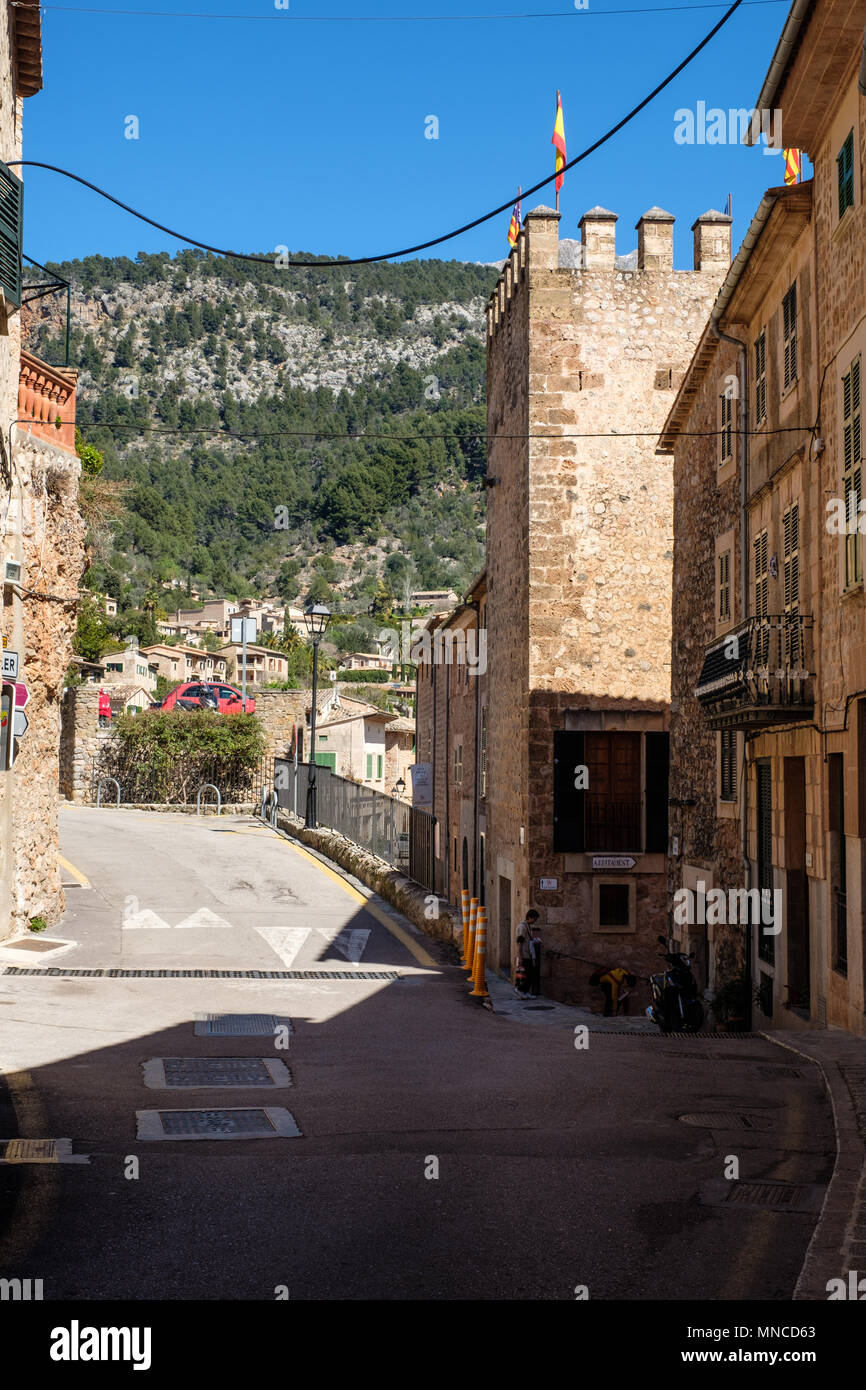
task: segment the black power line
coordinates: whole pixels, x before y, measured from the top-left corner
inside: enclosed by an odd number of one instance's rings
[[[745,0],[734,0],[733,4],[700,42],[646,97],[596,141],[552,174],[524,190],[522,197],[529,197],[552,182],[558,175],[576,166],[601,147],[629,123],[692,62],[730,19]],[[454,239],[511,209],[514,199],[512,193],[506,202],[477,218],[449,232],[407,248],[365,257],[318,260],[299,260],[287,259],[281,264],[295,268],[335,268],[379,262],[414,254]],[[225,250],[173,230],[131,207],[88,180],[63,168],[39,161],[9,160],[9,166],[38,167],[59,173],[89,188],[127,212],[173,238],[221,256],[251,262],[274,264],[272,258]]]

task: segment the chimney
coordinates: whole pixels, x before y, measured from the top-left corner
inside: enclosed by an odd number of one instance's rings
[[[597,205],[584,214],[579,223],[583,253],[583,264],[585,269],[615,269],[615,224],[618,219],[617,215]]]
[[[638,236],[638,270],[673,271],[673,228],[675,217],[659,207],[653,207],[643,214],[636,225]]]
[[[714,210],[708,210],[696,220],[692,227],[694,238],[694,270],[701,272],[727,272],[731,261],[731,227],[732,217]]]
[[[527,213],[524,219],[524,226],[526,237],[526,261],[530,270],[558,269],[558,225],[562,214],[546,206],[539,206]]]

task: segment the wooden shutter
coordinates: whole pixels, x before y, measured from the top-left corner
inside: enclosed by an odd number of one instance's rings
[[[22,295],[21,252],[22,242],[23,183],[5,164],[0,163],[0,286],[6,298],[15,308],[20,308]]]
[[[584,736],[583,732],[557,731],[554,735],[554,853],[583,852],[585,842],[584,829],[584,811],[586,792],[575,787],[576,768],[584,764]]]
[[[721,431],[720,435],[721,447],[721,461],[726,463],[732,456],[732,396],[729,389],[720,397],[720,417]]]
[[[801,650],[799,612],[799,503],[794,503],[783,514],[783,566],[785,633],[785,656],[791,667],[798,668],[801,663]]]
[[[670,756],[669,745],[669,733],[648,732],[646,736],[645,763],[645,849],[647,853],[667,853],[669,829],[668,821],[669,769]]]
[[[784,297],[783,302],[784,371],[784,386],[786,390],[797,377],[797,311],[796,284],[793,284]]]
[[[718,609],[718,618],[720,622],[729,620],[731,615],[730,602],[730,567],[731,553],[729,550],[719,554],[718,560],[719,564],[719,581],[718,592],[719,596]]]
[[[846,522],[846,587],[862,579],[862,556],[859,529],[859,509],[862,496],[862,480],[861,375],[861,360],[859,356],[853,361],[849,370],[842,378],[843,416],[843,487]]]
[[[766,416],[766,340],[765,333],[761,332],[755,343],[755,394],[756,424],[762,423]]]
[[[854,179],[853,172],[854,134],[852,129],[845,141],[837,158],[838,194],[839,218],[843,216],[848,207],[853,207],[854,201]]]

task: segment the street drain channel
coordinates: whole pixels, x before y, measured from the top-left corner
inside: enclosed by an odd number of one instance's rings
[[[242,979],[303,981],[308,980],[351,980],[358,982],[369,980],[399,980],[403,978],[401,970],[282,970],[157,969],[90,968],[28,967],[6,965],[0,973],[9,976],[23,976],[137,979],[143,978],[190,979]]]
[[[276,1059],[252,1057],[172,1057],[150,1059],[142,1064],[145,1085],[154,1089],[177,1088],[216,1088],[235,1087],[258,1088],[289,1087],[292,1083],[291,1074],[283,1062]]]
[[[751,1112],[697,1112],[679,1115],[680,1122],[689,1125],[716,1129],[766,1132],[775,1128],[775,1120],[772,1116]]]
[[[289,1111],[282,1108],[261,1108],[231,1109],[154,1110],[137,1111],[137,1139],[147,1141],[174,1140],[208,1140],[300,1137],[301,1132]]]
[[[205,1014],[197,1017],[194,1026],[194,1036],[214,1037],[223,1036],[245,1037],[264,1036],[273,1037],[278,1028],[284,1028],[288,1034],[294,1031],[289,1018],[260,1014]]]

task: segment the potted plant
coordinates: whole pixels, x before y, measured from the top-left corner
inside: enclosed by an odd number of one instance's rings
[[[740,976],[734,976],[722,982],[711,995],[710,1002],[717,1028],[726,1031],[740,1031],[745,1028],[746,1018],[746,987],[744,979]]]

